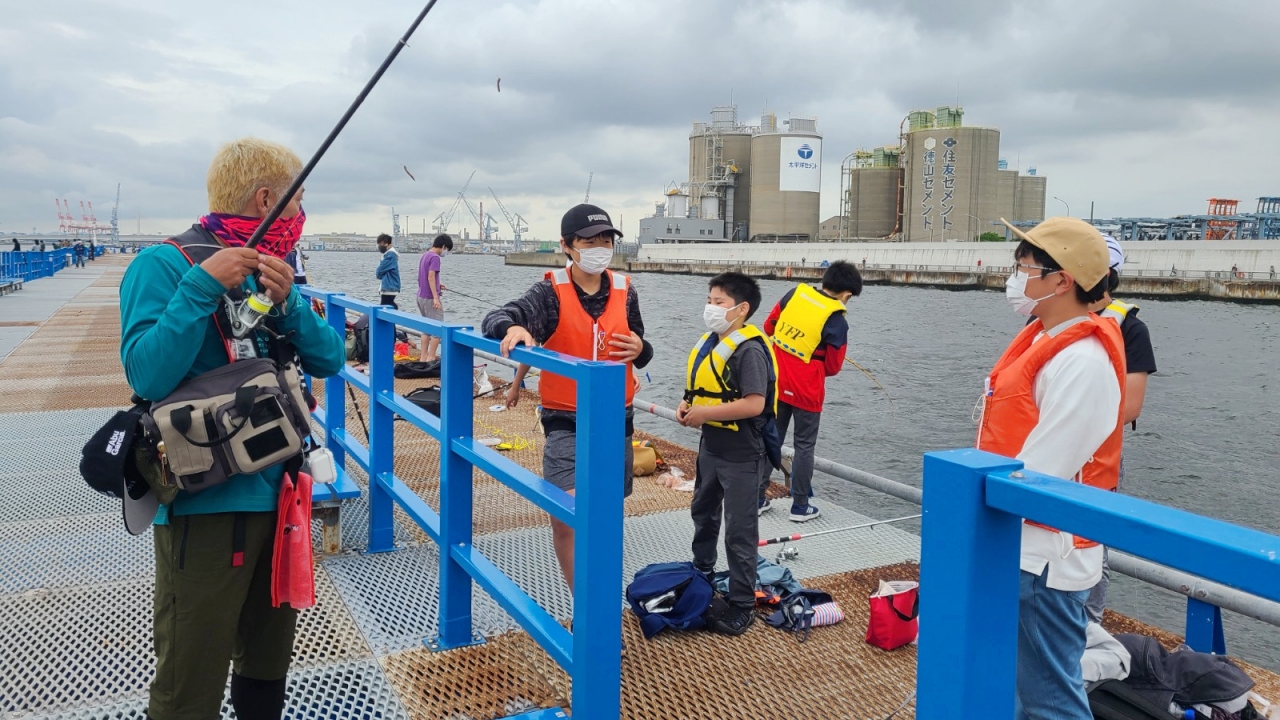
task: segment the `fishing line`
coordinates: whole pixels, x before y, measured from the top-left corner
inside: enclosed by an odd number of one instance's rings
[[[448,293],[459,295],[463,297],[468,298],[489,306],[497,308],[501,308],[502,306],[495,303],[472,296],[453,289],[444,289],[441,294]]]
[[[395,59],[438,0],[429,0],[402,37],[397,42],[382,63],[308,162],[264,218],[250,239],[246,242],[245,247],[252,248],[256,247],[272,224],[276,221],[317,164]]]

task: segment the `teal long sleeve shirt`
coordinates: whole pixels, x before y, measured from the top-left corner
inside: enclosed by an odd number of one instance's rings
[[[120,289],[121,359],[129,385],[139,396],[152,401],[164,398],[185,380],[228,363],[227,352],[212,317],[225,288],[199,265],[192,266],[176,247],[162,243],[140,252],[129,265]],[[294,287],[284,303],[272,311],[271,325],[281,334],[290,333],[304,370],[317,378],[336,375],[345,362],[344,339],[311,309],[309,304]],[[283,466],[275,466],[258,473],[234,476],[226,483],[193,495],[182,490],[169,507],[162,507],[157,523],[166,524],[169,515],[276,511]],[[254,281],[247,279],[244,288],[251,292]]]

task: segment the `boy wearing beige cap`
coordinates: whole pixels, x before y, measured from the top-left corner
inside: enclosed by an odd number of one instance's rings
[[[1118,482],[1122,434],[1125,357],[1123,339],[1116,323],[1091,314],[1089,307],[1101,299],[1108,288],[1109,254],[1101,234],[1089,223],[1071,218],[1051,218],[1025,232],[1009,226],[1022,241],[1015,250],[1016,267],[1006,284],[1006,298],[1016,313],[1037,318],[1015,338],[986,379],[977,448],[1021,460],[1028,470],[1081,482],[1105,490],[1114,490]],[[1084,690],[1080,662],[1086,643],[1086,598],[1102,574],[1103,548],[1092,541],[1026,522],[1022,532],[1019,632],[1016,705],[1018,718],[1088,720],[1092,717]]]

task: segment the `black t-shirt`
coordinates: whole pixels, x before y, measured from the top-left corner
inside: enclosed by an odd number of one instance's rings
[[[1129,311],[1120,325],[1126,358],[1126,373],[1133,373],[1144,372],[1151,374],[1157,371],[1151,342],[1148,329],[1144,322],[1136,316],[1140,308],[1134,307]],[[1034,317],[1028,320],[1027,324],[1036,321]]]
[[[702,428],[703,449],[712,454],[734,460],[750,460],[764,455],[765,451],[761,430],[766,420],[766,414],[736,422],[740,430],[735,431],[706,425]],[[770,364],[768,354],[762,342],[751,340],[739,346],[728,360],[725,381],[742,397],[756,394],[768,397]]]
[[[1144,322],[1137,317],[1138,308],[1133,308],[1126,316],[1120,326],[1124,342],[1126,358],[1127,372],[1132,373],[1144,372],[1150,374],[1157,371],[1153,350],[1148,329]]]

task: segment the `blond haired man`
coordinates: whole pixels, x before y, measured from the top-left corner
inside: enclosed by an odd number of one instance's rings
[[[303,166],[289,148],[262,140],[244,139],[227,144],[215,155],[207,179],[210,213],[181,235],[140,252],[128,268],[121,287],[121,358],[130,386],[142,399],[157,401],[194,376],[236,361],[258,357],[296,357],[304,370],[320,378],[335,375],[345,361],[343,339],[318,316],[292,285],[293,270],[281,259],[297,243],[304,221],[299,190],[256,249],[244,248],[245,243]],[[147,715],[156,720],[218,716],[231,665],[231,701],[240,720],[278,720],[282,713],[297,612],[286,605],[273,607],[271,596],[277,506],[283,463],[257,473],[232,476],[226,483],[195,493],[180,491],[159,508],[153,535],[156,559],[154,634],[158,663]],[[230,333],[226,321],[227,300],[255,290],[265,291],[275,307],[262,329],[240,340]]]

